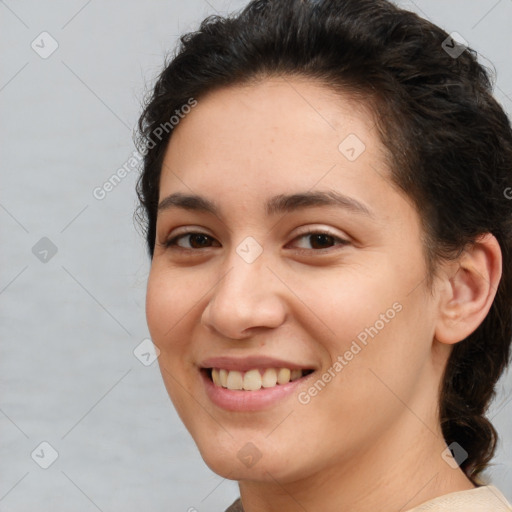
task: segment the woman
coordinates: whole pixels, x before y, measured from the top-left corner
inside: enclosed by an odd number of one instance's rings
[[[241,496],[228,511],[327,511],[512,510],[499,490],[478,480],[494,452],[497,433],[484,415],[498,379],[508,362],[512,329],[510,303],[512,296],[511,237],[512,204],[505,191],[512,181],[512,131],[506,115],[491,95],[491,82],[473,52],[430,23],[383,0],[255,0],[233,18],[206,18],[199,31],[182,36],[180,49],[161,74],[140,121],[144,167],[138,188],[152,262],[147,291],[147,319],[167,391],[207,465],[219,475],[239,482]]]

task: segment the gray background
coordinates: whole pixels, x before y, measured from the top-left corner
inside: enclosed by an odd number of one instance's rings
[[[132,351],[148,336],[144,312],[145,283],[149,267],[143,241],[132,221],[136,172],[132,171],[101,201],[92,195],[132,155],[132,133],[145,91],[161,68],[164,53],[174,46],[177,35],[195,28],[205,15],[240,8],[246,1],[200,0],[139,2],[132,0],[0,1],[0,39],[2,51],[0,80],[1,142],[0,227],[1,231],[0,272],[0,511],[186,511],[193,506],[198,512],[223,510],[238,494],[237,484],[223,479],[208,470],[174,411],[162,383],[157,363],[145,367]],[[420,1],[400,3],[444,27],[448,32],[457,31],[498,71],[496,96],[508,112],[512,112],[512,0],[466,1]],[[500,381],[499,394],[490,413],[501,436],[500,448],[489,475],[512,501],[512,376]],[[30,45],[45,30],[58,42],[58,49],[44,60]],[[48,470],[38,466],[51,461],[51,450],[40,442],[47,441],[59,454]],[[52,49],[47,38],[41,51]]]

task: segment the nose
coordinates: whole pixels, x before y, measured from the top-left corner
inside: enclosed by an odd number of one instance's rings
[[[283,294],[285,287],[267,266],[263,257],[259,257],[256,261],[247,264],[238,254],[234,254],[227,271],[215,286],[211,297],[202,314],[201,323],[214,332],[225,338],[234,339],[243,339],[253,336],[256,330],[279,327],[286,320],[286,308]]]

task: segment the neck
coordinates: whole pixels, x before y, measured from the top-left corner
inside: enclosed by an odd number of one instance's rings
[[[431,421],[431,426],[422,421],[408,409],[404,409],[403,415],[369,447],[359,451],[335,466],[326,467],[316,473],[295,481],[279,481],[268,473],[266,481],[242,481],[238,483],[245,512],[288,512],[302,510],[321,510],[325,512],[366,512],[370,510],[405,512],[427,501],[446,494],[475,488],[471,482],[459,468],[453,469],[440,455],[446,447],[438,421]]]

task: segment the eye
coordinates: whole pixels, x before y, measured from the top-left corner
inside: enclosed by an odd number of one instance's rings
[[[177,247],[183,249],[196,249],[207,248],[211,247],[211,243],[216,240],[214,238],[204,233],[198,232],[190,232],[188,233],[183,233],[172,238],[165,242],[165,247]],[[188,240],[188,247],[186,243],[186,245],[184,246],[178,243],[181,239]]]
[[[310,244],[310,247],[305,247],[303,243],[298,249],[307,250],[317,250],[328,249],[335,245],[345,245],[349,244],[348,240],[343,239],[332,234],[328,232],[318,231],[310,231],[300,235],[294,239],[294,241],[304,239],[310,241],[306,243],[306,245]]]
[[[188,250],[201,249],[213,247],[215,242],[217,247],[221,245],[212,237],[202,232],[190,232],[183,233],[172,238],[165,242],[165,248],[176,248]],[[309,231],[296,237],[293,241],[302,240],[309,240],[310,247],[298,245],[300,250],[315,251],[324,250],[336,245],[346,245],[350,242],[328,232],[320,231]],[[187,241],[184,245],[180,242],[183,240]]]

